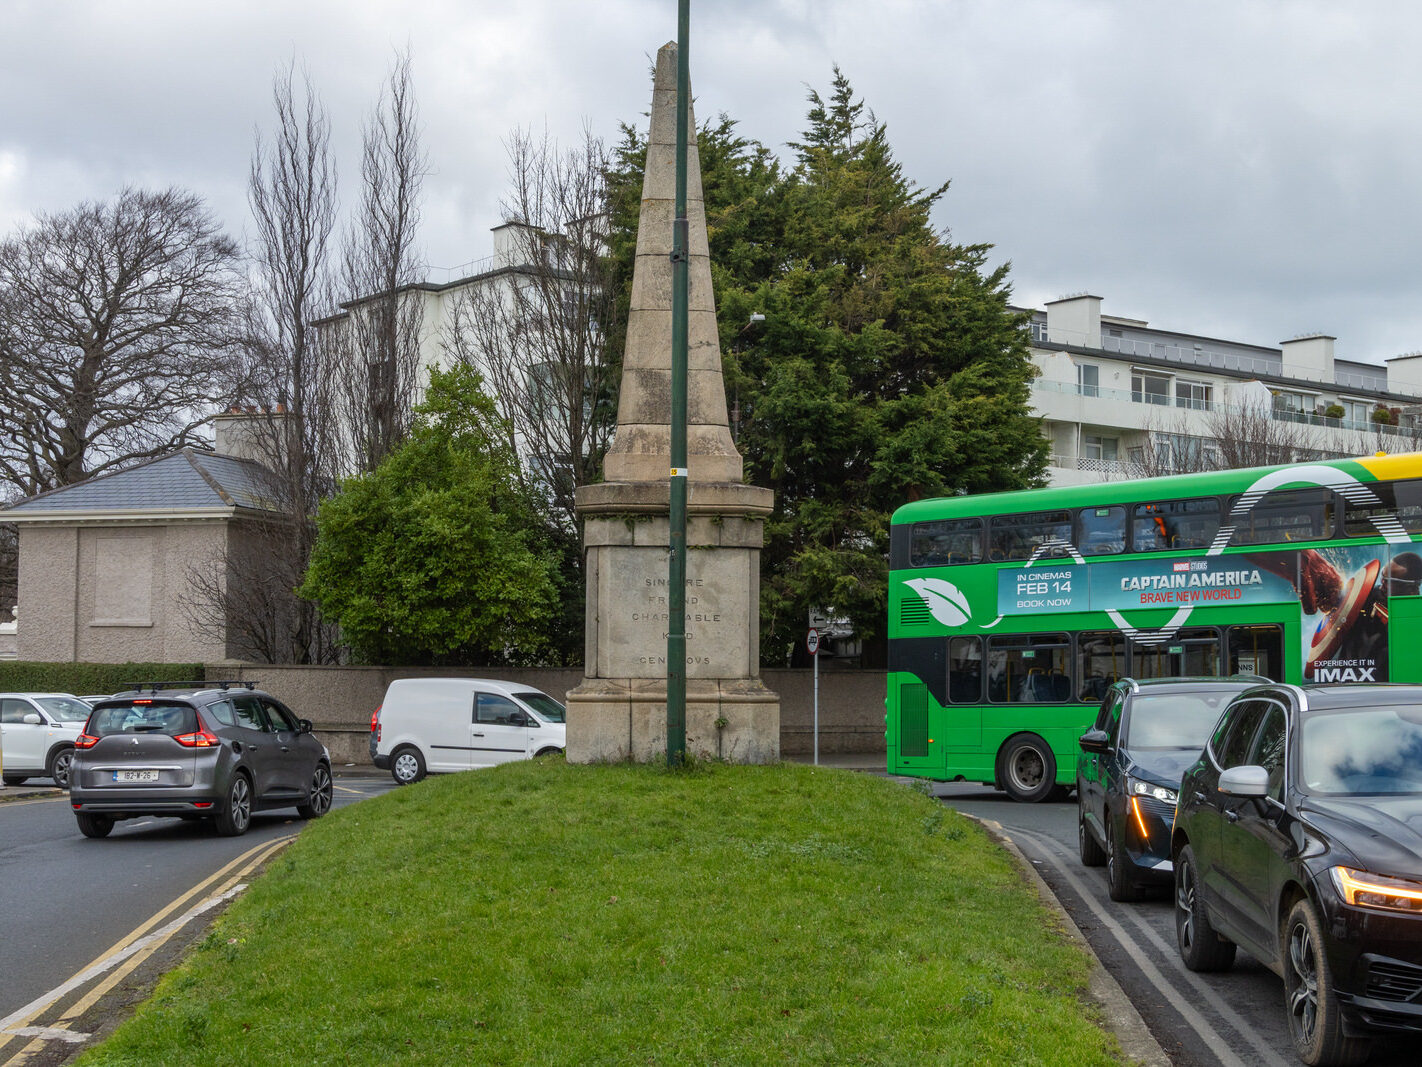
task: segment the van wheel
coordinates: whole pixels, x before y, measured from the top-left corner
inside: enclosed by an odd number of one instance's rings
[[[550,747],[541,750],[536,753],[534,757],[536,759],[548,756],[559,756],[564,754],[564,750],[554,747]]]
[[[398,785],[408,785],[422,780],[426,775],[425,763],[419,751],[412,746],[405,746],[396,750],[392,757],[391,766],[392,777]]]

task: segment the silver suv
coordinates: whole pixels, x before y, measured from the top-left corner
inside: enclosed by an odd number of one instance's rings
[[[331,808],[333,791],[328,750],[312,735],[310,721],[298,718],[277,699],[247,683],[219,683],[210,687],[165,687],[160,683],[98,701],[76,743],[70,771],[70,800],[81,832],[88,837],[107,837],[116,821],[145,815],[211,819],[220,835],[233,836],[246,832],[254,811],[295,806],[302,819],[318,818]]]

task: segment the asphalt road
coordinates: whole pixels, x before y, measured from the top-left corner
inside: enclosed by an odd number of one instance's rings
[[[56,790],[43,798],[0,801],[0,878],[6,906],[0,909],[0,1020],[17,1016],[100,960],[145,934],[151,939],[173,925],[201,929],[192,911],[216,903],[304,825],[291,811],[256,814],[246,836],[222,839],[204,824],[147,818],[118,824],[108,839],[90,840],[80,836],[64,796]],[[939,783],[933,789],[946,804],[1001,827],[1036,868],[1172,1060],[1183,1067],[1283,1067],[1297,1063],[1287,1036],[1281,980],[1242,952],[1228,974],[1198,975],[1184,969],[1175,947],[1173,905],[1168,893],[1138,904],[1118,904],[1109,900],[1103,869],[1082,867],[1077,854],[1075,801],[1022,806],[983,786]],[[67,1051],[58,1039],[36,1052],[45,1039],[0,1032],[0,1065],[29,1049],[27,1063],[60,1062]],[[394,787],[389,777],[337,777],[335,803],[341,806]],[[1416,1051],[1406,1042],[1378,1043],[1370,1063],[1375,1067],[1400,1067],[1417,1063]],[[166,963],[157,957],[148,966],[161,968]]]
[[[207,823],[151,818],[119,822],[108,838],[93,840],[81,836],[65,795],[56,789],[39,798],[0,800],[0,885],[4,885],[4,907],[0,909],[0,1020],[6,1020],[50,994],[135,934],[152,934],[181,919],[196,907],[219,905],[216,894],[237,884],[305,825],[291,809],[254,814],[249,832],[236,838],[219,837]],[[343,777],[337,772],[334,802],[339,807],[394,787],[389,777]],[[24,1041],[0,1031],[0,1064],[16,1054]]]
[[[985,786],[937,782],[933,791],[947,804],[977,818],[999,824],[1039,872],[1174,1063],[1186,1067],[1291,1067],[1297,1063],[1287,1031],[1282,980],[1241,951],[1231,972],[1201,975],[1188,971],[1179,960],[1175,937],[1173,902],[1167,889],[1158,898],[1128,905],[1110,901],[1103,868],[1087,868],[1080,863],[1077,841],[1077,809],[1075,801],[1022,805]],[[1419,1061],[1414,1043],[1393,1041],[1376,1043],[1369,1067],[1410,1067]]]

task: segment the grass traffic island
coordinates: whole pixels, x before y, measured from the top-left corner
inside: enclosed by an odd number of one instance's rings
[[[1121,1062],[1120,1050],[1085,993],[1090,960],[1065,934],[1008,857],[975,824],[921,792],[881,777],[791,764],[757,767],[702,764],[675,774],[654,766],[576,766],[542,760],[434,779],[341,809],[309,827],[230,908],[135,1016],[78,1061],[84,1067],[120,1064],[918,1064],[1108,1064]]]

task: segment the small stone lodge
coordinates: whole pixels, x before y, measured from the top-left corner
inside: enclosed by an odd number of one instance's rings
[[[33,661],[125,662],[212,662],[230,658],[227,632],[197,632],[183,610],[190,569],[236,558],[256,537],[261,523],[277,517],[271,474],[257,461],[224,452],[224,445],[240,444],[218,419],[217,452],[188,448],[74,485],[41,493],[0,511],[0,521],[16,524],[19,534],[18,602],[15,639],[17,659]]]

